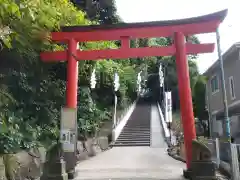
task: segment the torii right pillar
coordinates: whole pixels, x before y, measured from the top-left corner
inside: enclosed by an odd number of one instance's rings
[[[180,32],[176,32],[174,35],[174,42],[176,50],[176,63],[178,79],[180,103],[181,116],[184,134],[184,139],[186,156],[186,160],[187,170],[191,169],[190,168],[192,156],[192,140],[196,138],[196,134],[194,117],[193,110],[192,97],[190,84],[189,69],[186,51],[186,43],[184,34]]]

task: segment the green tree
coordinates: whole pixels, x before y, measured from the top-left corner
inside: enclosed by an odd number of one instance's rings
[[[49,31],[58,31],[62,25],[87,25],[96,23],[86,19],[84,13],[67,0],[25,0],[21,1],[7,0],[0,0],[1,15],[0,20],[1,29],[5,28],[9,29],[9,33],[1,34],[1,40],[3,47],[0,52],[0,96],[1,100],[0,107],[1,126],[0,133],[0,142],[5,145],[1,147],[0,152],[10,152],[17,151],[21,148],[28,148],[37,144],[39,141],[43,143],[51,143],[59,135],[59,119],[60,109],[65,103],[66,79],[66,63],[44,63],[40,60],[39,55],[42,50],[58,50],[66,48],[62,45],[55,45],[51,44],[46,37]],[[111,112],[112,104],[104,104],[104,101],[111,98],[113,93],[112,83],[114,72],[119,72],[121,82],[120,95],[120,105],[123,106],[126,101],[130,101],[134,98],[135,90],[136,75],[137,67],[132,67],[130,60],[103,60],[101,61],[81,61],[79,67],[79,76],[80,86],[78,94],[79,103],[78,112],[79,132],[88,135],[93,135],[99,128],[102,121],[110,118],[111,114],[106,112]],[[100,86],[96,88],[95,93],[97,97],[92,100],[91,92],[88,87],[91,71],[95,66],[98,74],[102,74]],[[88,42],[80,45],[83,50],[106,48],[113,48],[117,46],[114,42]],[[108,90],[104,97],[102,92],[98,92],[99,89]]]
[[[72,0],[73,3],[82,10],[86,12],[87,17],[92,20],[94,20],[100,23],[101,24],[114,24],[120,21],[120,17],[117,15],[116,10],[115,0],[94,0],[96,1],[90,0]]]
[[[163,65],[165,72],[165,77],[164,84],[165,90],[167,90],[172,91],[173,109],[174,110],[179,110],[180,108],[179,99],[177,71],[176,66],[176,60],[174,56],[169,57],[167,56],[165,57],[154,57],[150,58],[150,61],[148,61],[148,73],[151,74],[156,74],[149,77],[153,83],[149,83],[148,88],[152,84],[151,87],[155,92],[154,92],[157,96],[158,97],[160,91],[159,87],[157,87],[159,83],[158,70],[159,72],[159,63],[161,62]],[[195,60],[197,56],[195,55],[191,55],[193,56],[188,56],[189,73],[190,79],[190,83],[192,91],[193,91],[196,82],[199,75],[198,69]],[[150,47],[151,46],[168,46],[172,44],[172,42],[171,38],[153,38],[149,40]],[[188,41],[190,41],[193,43],[199,43],[198,39],[194,36],[190,37],[188,37]]]
[[[193,95],[194,109],[194,113],[197,118],[199,118],[199,120],[208,120],[208,113],[206,109],[206,90],[205,88],[206,84],[206,78],[204,76],[200,75],[199,75],[195,84],[193,91]]]
[[[57,44],[51,44],[47,36],[49,31],[59,31],[61,26],[115,23],[115,15],[113,10],[105,11],[101,15],[97,11],[93,21],[86,19],[84,11],[80,10],[67,0],[24,0],[20,1],[8,0],[0,0],[0,35],[2,46],[0,53],[0,116],[1,120],[0,137],[1,147],[0,152],[6,152],[17,151],[22,148],[29,148],[36,145],[40,142],[45,144],[52,143],[53,139],[56,139],[59,133],[59,119],[60,109],[65,103],[66,79],[66,62],[52,63],[43,63],[39,57],[40,52],[46,50],[58,50],[66,48],[65,45]],[[79,132],[85,135],[93,136],[100,127],[102,122],[111,117],[111,112],[113,96],[113,79],[115,71],[119,73],[121,83],[119,93],[119,104],[122,108],[136,97],[136,85],[137,73],[142,69],[145,77],[151,73],[156,73],[159,60],[163,60],[169,62],[169,87],[177,91],[176,72],[174,58],[150,57],[145,58],[136,58],[120,60],[83,61],[79,62],[79,68],[78,117]],[[155,46],[165,46],[171,44],[171,39],[167,38],[157,38],[153,39],[138,39],[130,43],[133,47]],[[115,48],[120,45],[119,42],[89,42],[80,44],[80,48],[85,50],[109,48]],[[98,83],[96,89],[92,91],[88,88],[92,68],[96,68],[98,79]],[[191,77],[196,75],[197,71],[194,62],[190,63]],[[104,17],[110,17],[107,21]],[[110,3],[110,6],[115,6]]]

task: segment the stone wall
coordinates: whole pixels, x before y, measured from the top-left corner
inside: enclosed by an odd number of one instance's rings
[[[25,180],[31,178],[36,179],[34,178],[40,177],[41,173],[41,165],[42,167],[41,155],[39,149],[33,149],[28,152],[24,151],[21,151],[15,154],[6,154],[0,157],[0,179],[2,180],[6,179],[6,174],[10,175],[9,179],[18,180]]]
[[[77,145],[78,153],[78,161],[86,160],[87,159],[98,154],[99,153],[108,149],[109,145],[108,142],[108,138],[104,136],[100,136],[102,137],[95,138],[91,138],[87,139],[88,140],[84,142],[78,141],[78,147]],[[84,146],[85,143],[85,148]]]
[[[3,156],[0,156],[0,179],[2,180],[6,180],[5,172],[5,168],[3,158]]]
[[[17,168],[13,167],[11,171],[16,171],[12,174],[15,176],[11,179],[18,180],[36,179],[41,176],[44,162],[46,161],[46,150],[44,147],[40,147],[35,149],[31,149],[29,152],[25,151],[21,151],[16,154],[12,154],[6,155],[12,158],[11,159],[12,163],[16,163],[17,164]],[[79,141],[77,146],[78,152],[78,161],[89,159],[89,158],[94,156],[103,151],[107,150],[109,146],[108,143],[108,138],[104,136],[100,136],[102,137],[94,138],[90,138],[86,140],[88,141],[83,142]],[[3,161],[3,156],[0,156],[0,180],[6,180],[4,160]],[[85,149],[83,145],[85,143],[86,148]]]

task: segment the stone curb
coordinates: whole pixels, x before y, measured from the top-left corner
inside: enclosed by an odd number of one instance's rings
[[[159,112],[159,113],[161,120],[160,118],[162,129],[163,127],[164,132],[165,142],[167,143],[168,147],[171,147],[171,143],[170,136],[168,138],[167,135],[168,134],[170,133],[168,129],[166,128],[166,124],[164,124],[165,122],[163,118],[164,118],[159,104],[157,101],[157,108]]]
[[[177,155],[172,154],[169,152],[168,151],[168,155],[176,160],[186,163],[186,161],[184,159]]]
[[[170,147],[172,146],[171,142],[170,137],[165,137],[165,140],[169,148]]]
[[[229,164],[225,162],[221,161],[220,160],[219,170],[221,173],[229,178],[231,178],[231,172]]]

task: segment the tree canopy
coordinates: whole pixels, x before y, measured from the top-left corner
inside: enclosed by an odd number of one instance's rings
[[[206,90],[205,85],[206,87],[206,78],[204,76],[200,75],[199,75],[197,79],[194,87],[193,96],[194,108],[195,116],[199,118],[199,120],[208,120],[208,113],[206,107]]]
[[[58,135],[59,125],[59,117],[60,109],[65,103],[66,77],[66,63],[45,63],[41,62],[39,55],[42,50],[58,50],[66,47],[63,45],[55,45],[43,38],[49,31],[58,31],[61,25],[85,25],[98,23],[87,19],[84,12],[80,10],[67,0],[27,0],[16,2],[12,0],[1,0],[0,4],[1,13],[0,26],[2,30],[8,29],[7,33],[1,31],[1,38],[2,48],[0,52],[0,92],[1,104],[0,111],[1,119],[0,140],[8,147],[1,147],[1,151],[13,151],[20,148],[28,148],[38,142],[47,142],[48,139],[56,139]],[[136,70],[131,64],[129,60],[117,61],[119,60],[103,60],[98,62],[92,61],[81,61],[79,65],[79,87],[78,118],[79,132],[85,134],[93,134],[98,128],[102,120],[108,119],[111,114],[113,89],[112,84],[114,72],[119,72],[121,82],[120,93],[120,105],[123,106],[129,101],[135,98]],[[80,48],[85,49],[112,48],[118,46],[113,42],[90,42],[88,43],[80,44]],[[92,93],[89,87],[89,82],[91,71],[96,68],[98,79],[98,84],[96,89]],[[95,96],[95,100],[91,99]]]
[[[91,20],[97,21],[98,22],[102,24],[114,24],[118,22],[119,22],[120,18],[117,14],[116,10],[115,1],[116,0],[71,0],[77,7],[86,12],[86,17],[87,17]]]
[[[0,153],[17,151],[21,148],[29,148],[40,143],[45,144],[52,143],[53,139],[57,139],[59,134],[60,110],[65,103],[66,79],[66,62],[52,63],[43,63],[40,59],[39,55],[41,51],[48,50],[60,50],[67,47],[61,44],[53,44],[46,38],[48,33],[52,31],[59,31],[60,26],[100,24],[115,23],[119,21],[115,11],[115,7],[113,1],[105,1],[110,3],[97,5],[98,10],[93,10],[93,14],[85,8],[93,5],[81,4],[80,2],[87,3],[91,1],[79,1],[73,0],[73,4],[67,0],[23,0],[19,1],[11,0],[0,0],[0,41],[1,45],[0,56],[0,141],[3,146],[0,146]],[[113,83],[114,73],[118,72],[120,79],[120,89],[118,93],[119,99],[119,107],[122,108],[137,97],[136,88],[137,73],[142,71],[142,79],[147,78],[148,74],[155,73],[158,71],[158,64],[160,60],[168,62],[167,75],[165,81],[169,89],[173,91],[175,100],[177,103],[177,85],[175,63],[174,57],[147,57],[145,58],[132,58],[121,60],[103,59],[100,61],[79,61],[79,70],[78,109],[78,129],[79,133],[87,136],[92,136],[100,127],[102,122],[106,120],[111,120],[113,100]],[[131,41],[131,47],[158,46],[165,46],[171,44],[171,39],[167,38],[153,38],[151,39],[137,39]],[[95,42],[81,43],[79,48],[83,49],[116,48],[120,44],[113,42]],[[195,62],[191,60],[189,60],[191,80],[191,85],[195,84],[198,73]],[[96,89],[92,90],[89,87],[90,74],[95,67],[97,74],[97,84]],[[96,1],[97,4],[103,1]]]

